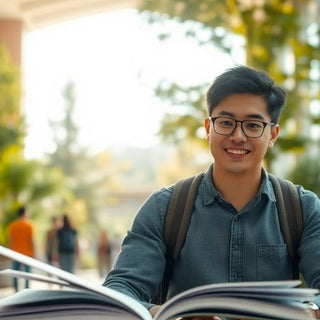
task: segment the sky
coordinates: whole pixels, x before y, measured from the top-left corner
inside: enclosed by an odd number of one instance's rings
[[[159,26],[151,26],[134,10],[121,10],[88,17],[57,24],[25,34],[23,45],[23,110],[26,118],[27,128],[25,155],[29,158],[41,158],[44,154],[52,152],[54,147],[49,121],[56,121],[62,118],[65,105],[61,92],[69,81],[73,81],[75,85],[76,106],[75,121],[80,130],[80,144],[88,148],[93,152],[100,152],[116,146],[126,146],[147,147],[158,143],[157,132],[159,128],[159,123],[164,113],[170,112],[170,104],[159,100],[154,94],[154,88],[161,79],[169,79],[186,86],[212,82],[217,75],[235,63],[234,58],[227,56],[212,46],[200,46],[192,39],[186,38],[181,27],[174,25],[174,35],[167,41],[158,41]],[[240,62],[242,57],[237,57]]]

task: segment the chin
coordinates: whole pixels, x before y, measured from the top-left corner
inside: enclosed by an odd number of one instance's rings
[[[225,170],[230,174],[244,174],[249,172],[247,171],[250,171],[248,167],[247,166],[239,165],[231,165],[226,167],[225,166]]]

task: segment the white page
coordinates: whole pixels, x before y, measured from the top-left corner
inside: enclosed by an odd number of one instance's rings
[[[194,298],[194,300],[179,301],[179,303],[167,309],[162,309],[155,318],[155,320],[165,320],[173,317],[198,315],[202,311],[202,315],[210,316],[215,315],[236,319],[242,318],[249,319],[268,319],[291,320],[309,320],[314,319],[307,307],[303,309],[292,306],[271,303],[267,301],[225,297],[215,297],[211,298],[198,296]]]
[[[93,285],[82,279],[70,273],[53,266],[11,250],[11,249],[0,246],[0,255],[2,255],[13,260],[20,262],[31,267],[39,270],[53,275],[60,279],[69,283],[74,287],[91,291],[97,294],[100,294],[108,298],[113,301],[115,305],[118,305],[125,309],[129,310],[134,314],[135,314],[142,319],[147,320],[151,320],[152,318],[148,310],[141,304],[137,301],[132,298],[121,293],[106,287],[102,286],[97,286]]]
[[[298,280],[268,281],[248,282],[210,284],[190,289],[179,294],[172,298],[163,305],[161,307],[155,319],[165,319],[170,316],[181,315],[182,311],[187,310],[195,311],[194,315],[201,305],[205,309],[209,310],[214,307],[218,310],[220,305],[225,311],[226,316],[228,308],[232,311],[240,310],[245,311],[249,303],[255,306],[261,307],[269,304],[269,308],[260,310],[262,314],[275,311],[282,312],[281,319],[291,319],[285,314],[297,314],[301,319],[312,319],[309,314],[304,312],[302,303],[300,304],[301,308],[297,310],[297,304],[287,305],[294,301],[306,301],[313,300],[315,294],[319,293],[318,289],[302,288],[296,288],[302,282]],[[267,301],[269,299],[277,300],[278,303],[271,303]],[[229,306],[225,304],[226,301],[233,302]],[[275,310],[270,310],[271,306]],[[243,304],[246,300],[247,305]],[[267,297],[266,301],[262,300]]]
[[[68,287],[74,287],[73,285],[68,282],[55,278],[48,276],[33,273],[29,272],[25,272],[18,270],[9,269],[5,269],[0,271],[0,275],[9,276],[19,278],[42,282],[49,284],[55,284]]]
[[[87,320],[96,317],[103,320],[116,318],[123,319],[139,320],[141,318],[125,309],[109,304],[107,299],[103,295],[83,290],[63,290],[29,289],[24,289],[15,294],[0,299],[0,309],[1,319],[6,319],[7,316],[10,319],[25,319],[26,315],[36,318],[45,319],[50,318],[55,319],[68,314],[69,318],[78,320],[80,314],[90,315]]]
[[[228,293],[237,292],[258,293],[262,291],[268,293],[279,289],[286,297],[296,295],[305,297],[307,301],[309,297],[313,299],[315,294],[319,293],[319,290],[315,289],[307,288],[301,289],[297,287],[301,284],[301,280],[287,280],[283,281],[268,281],[246,282],[222,283],[211,284],[205,285],[187,290],[177,295],[168,301],[166,304],[171,304],[176,302],[182,299],[184,300],[187,298],[192,298],[199,295],[203,295],[209,293],[213,295],[215,293]],[[296,289],[292,291],[293,288],[296,288]]]

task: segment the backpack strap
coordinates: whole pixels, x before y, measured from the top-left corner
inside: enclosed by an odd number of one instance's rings
[[[298,250],[303,228],[303,220],[302,216],[300,200],[299,195],[296,188],[292,182],[278,178],[271,174],[268,174],[273,186],[275,193],[281,230],[288,248],[289,254],[292,262],[293,268],[293,279],[299,279],[299,272],[298,263],[299,261]]]
[[[193,210],[195,200],[200,182],[204,174],[203,172],[195,176],[180,180],[174,185],[168,206],[164,229],[164,240],[167,246],[165,257],[166,257],[166,266],[161,284],[160,285],[156,296],[152,299],[152,303],[161,304],[165,302],[174,265],[184,244],[191,217]]]

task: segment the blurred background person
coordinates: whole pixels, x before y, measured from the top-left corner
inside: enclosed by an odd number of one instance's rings
[[[116,233],[112,240],[111,253],[111,264],[109,265],[113,265],[121,249],[121,245],[123,240],[123,236],[119,233]]]
[[[99,234],[97,246],[97,258],[98,270],[100,278],[104,278],[109,271],[111,266],[111,244],[109,240],[108,234],[106,230],[101,230]]]
[[[28,212],[26,207],[24,205],[18,209],[17,214],[17,218],[9,224],[8,228],[9,242],[9,247],[15,251],[31,257],[35,257],[34,234],[34,227],[32,222],[28,218]],[[14,270],[19,270],[27,272],[30,272],[30,267],[14,260],[12,266]],[[16,292],[18,291],[18,279],[13,277],[13,285]],[[26,278],[25,283],[25,288],[29,288],[29,282]]]
[[[51,218],[51,226],[49,230],[48,230],[46,234],[45,245],[45,250],[47,262],[52,265],[57,265],[58,261],[57,250],[55,250],[57,232],[60,226],[60,221],[59,217],[55,216]]]
[[[79,251],[78,238],[76,229],[72,226],[69,217],[65,214],[62,218],[62,227],[57,230],[56,243],[57,250],[58,256],[59,267],[67,272],[74,273],[76,261],[77,257],[78,259]]]

